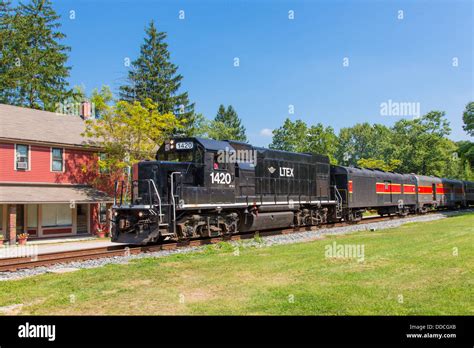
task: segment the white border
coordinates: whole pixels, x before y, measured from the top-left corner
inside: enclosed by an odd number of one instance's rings
[[[65,149],[62,147],[50,147],[50,172],[57,173],[64,173],[65,171]],[[53,160],[53,149],[61,149],[62,159],[62,170],[53,170],[52,166]]]
[[[14,167],[14,171],[24,172],[31,171],[31,146],[30,144],[20,143],[14,143],[14,159],[13,163]],[[17,169],[17,149],[16,151],[17,145],[23,145],[28,147],[28,169],[25,170],[21,169]]]

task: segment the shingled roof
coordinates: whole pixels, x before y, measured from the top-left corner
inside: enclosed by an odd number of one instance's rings
[[[20,184],[2,183],[0,186],[0,204],[5,203],[27,204],[30,203],[69,203],[73,202],[78,203],[107,202],[113,202],[113,198],[109,197],[107,194],[92,187],[83,185],[51,184]]]
[[[81,117],[14,106],[4,104],[0,104],[0,139],[17,140],[46,143],[62,144],[74,146],[87,146],[91,142],[87,139],[80,134],[85,131],[85,122]]]

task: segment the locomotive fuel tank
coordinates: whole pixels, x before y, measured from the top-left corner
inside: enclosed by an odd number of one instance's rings
[[[284,228],[292,226],[294,222],[294,213],[291,211],[284,212],[273,212],[253,214],[247,214],[244,220],[239,227],[239,231],[243,232],[252,231],[266,230],[276,228]]]

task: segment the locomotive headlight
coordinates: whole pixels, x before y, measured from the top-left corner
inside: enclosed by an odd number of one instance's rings
[[[114,216],[118,216],[118,212],[116,210],[114,213]]]
[[[141,210],[138,214],[138,215],[140,218],[143,217],[144,214]]]
[[[170,144],[174,144],[174,140],[170,140]]]

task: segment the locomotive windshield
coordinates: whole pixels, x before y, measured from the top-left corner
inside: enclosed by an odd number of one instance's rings
[[[162,154],[158,154],[158,160],[161,160],[173,162],[194,162],[193,150],[190,151],[182,151],[178,152],[174,151],[166,152]]]
[[[166,142],[158,151],[156,156],[157,160],[175,162],[186,162],[203,163],[203,149],[199,146],[192,142],[187,141],[176,142],[172,140]]]

